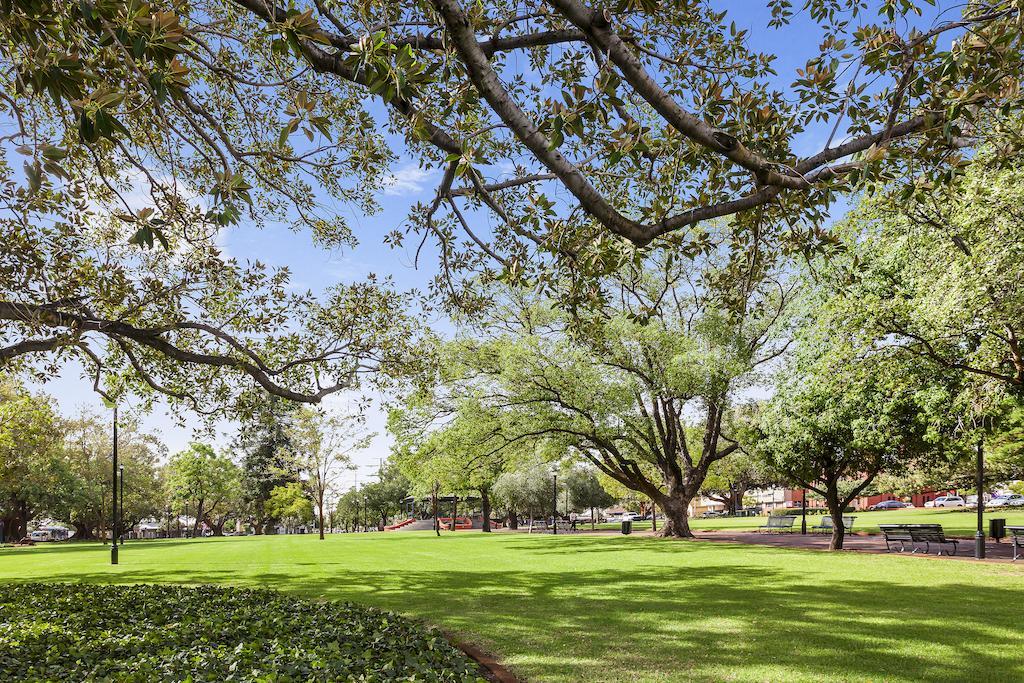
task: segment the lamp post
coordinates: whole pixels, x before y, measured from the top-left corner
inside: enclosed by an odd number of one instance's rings
[[[124,515],[123,507],[124,503],[124,469],[123,465],[118,468],[119,480],[119,491],[120,499],[118,516],[123,527]],[[122,528],[119,538],[120,545],[123,545],[124,541],[124,534]]]
[[[364,533],[368,533],[369,526],[368,513],[368,498],[364,495],[363,502],[363,521]]]
[[[806,522],[807,504],[807,490],[808,489],[804,488],[802,498],[802,506],[801,529],[801,534],[806,536],[807,532]]]
[[[983,497],[984,477],[984,467],[983,440],[979,438],[977,446],[976,466],[977,514],[977,527],[975,537],[975,555],[976,559],[984,559],[986,550],[985,547],[985,535],[983,525],[984,501]]]
[[[551,470],[553,482],[553,497],[552,501],[553,505],[552,526],[552,530],[553,534],[557,535],[557,469],[553,467]]]
[[[118,503],[118,426],[117,407],[115,403],[113,408],[112,443],[112,510],[113,524],[111,541],[111,565],[118,565],[118,544],[119,526]]]

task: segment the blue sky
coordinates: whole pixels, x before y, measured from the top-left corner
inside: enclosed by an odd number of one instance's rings
[[[360,242],[357,248],[345,250],[328,250],[314,245],[308,234],[294,232],[278,224],[260,230],[242,225],[229,229],[222,235],[221,242],[227,254],[240,260],[257,259],[272,266],[291,267],[294,287],[321,291],[334,284],[362,279],[371,272],[391,276],[399,289],[424,288],[435,272],[433,259],[421,258],[419,271],[413,268],[411,254],[405,250],[393,250],[382,243],[384,235],[403,222],[410,206],[419,201],[430,200],[440,172],[421,170],[414,159],[404,158],[397,161],[391,169],[395,181],[381,198],[383,211],[373,217],[346,213]],[[781,81],[789,83],[795,72],[816,49],[819,35],[817,28],[801,17],[783,31],[768,31],[769,12],[761,0],[734,0],[721,3],[739,27],[750,29],[754,48],[778,54],[776,66]],[[71,414],[82,408],[103,412],[103,405],[78,367],[70,366],[59,377],[42,388],[56,398],[63,413]],[[191,429],[180,426],[162,407],[142,417],[145,428],[159,432],[171,452],[181,449],[193,438]],[[368,426],[379,434],[370,447],[356,456],[355,460],[361,467],[359,478],[363,481],[389,453],[389,441],[384,432],[383,414],[378,407],[371,411]],[[822,126],[803,135],[795,151],[802,155],[818,150],[827,137],[828,127]],[[233,425],[225,424],[213,441],[219,446],[227,446],[232,438]],[[347,399],[342,396],[329,404],[337,407],[344,405]]]

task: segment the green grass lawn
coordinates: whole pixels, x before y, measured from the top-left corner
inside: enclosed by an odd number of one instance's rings
[[[0,550],[0,581],[37,580],[112,582],[222,583],[265,586],[303,595],[352,600],[420,617],[466,637],[499,654],[508,665],[531,681],[819,681],[1024,680],[1024,565],[984,564],[953,560],[847,553],[830,553],[639,537],[459,533],[436,536],[412,533],[331,536],[322,543],[314,536],[261,537],[137,542],[124,545],[119,566],[110,567],[108,549],[98,544],[71,544]]]
[[[935,523],[942,524],[947,535],[958,536],[973,536],[976,528],[976,511],[959,508],[916,508],[910,509],[887,511],[859,511],[851,514],[857,517],[853,530],[879,534],[877,525],[896,523]],[[736,531],[753,530],[765,523],[765,517],[725,517],[727,518],[692,519],[690,523],[693,530],[731,530]],[[1008,525],[1024,526],[1024,508],[1005,508],[985,513],[985,526],[987,534],[987,520],[992,517],[1005,518]],[[633,528],[638,531],[651,529],[651,522],[634,522]],[[597,524],[597,528],[610,529],[619,529],[619,523]],[[820,515],[808,515],[808,523],[817,525]],[[589,525],[583,525],[583,529],[589,529]],[[793,513],[799,515],[799,510]]]

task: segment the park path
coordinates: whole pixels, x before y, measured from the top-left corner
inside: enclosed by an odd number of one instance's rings
[[[825,534],[769,533],[726,531],[702,531],[695,531],[696,537],[701,540],[718,541],[828,551],[830,536]],[[948,555],[949,545],[942,545],[943,555],[937,555],[937,547],[933,544],[930,553],[926,554],[922,550],[913,554],[909,545],[903,555],[912,555],[921,557],[978,561],[973,559],[974,547],[974,538],[958,538],[957,555]],[[853,534],[844,538],[844,550],[873,553],[887,553],[885,541],[881,535]],[[986,561],[999,562],[1012,562],[1013,550],[1009,542],[996,543],[990,539],[986,543]],[[1024,558],[1018,562],[1024,563]]]

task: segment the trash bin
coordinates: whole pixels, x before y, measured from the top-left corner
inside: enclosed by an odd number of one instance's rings
[[[989,520],[989,536],[997,540],[1005,537],[1006,533],[1005,529],[1006,525],[1006,520],[1003,518],[993,518]]]
[[[631,534],[632,522],[631,520],[622,520],[621,525],[621,532],[623,535],[627,535]]]

